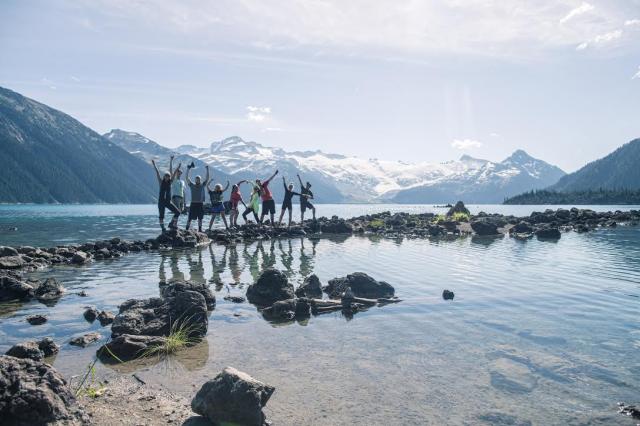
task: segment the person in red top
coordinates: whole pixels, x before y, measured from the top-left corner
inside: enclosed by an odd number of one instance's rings
[[[246,181],[243,180],[232,186],[230,197],[230,203],[231,207],[230,212],[230,227],[237,227],[237,219],[239,215],[238,206],[241,202],[245,208],[247,207],[242,198],[240,190],[240,185]]]
[[[268,187],[271,180],[279,173],[277,169],[273,175],[263,182],[259,179],[256,179],[256,185],[261,188],[262,210],[260,222],[262,223],[266,214],[269,213],[270,215],[271,226],[275,226],[274,218],[275,212],[275,202],[273,199],[271,192]]]

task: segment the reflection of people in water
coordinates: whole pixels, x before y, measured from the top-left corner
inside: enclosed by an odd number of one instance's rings
[[[190,271],[190,279],[195,282],[200,283],[205,283],[206,281],[204,274],[204,267],[202,259],[202,251],[198,251],[196,260],[193,259],[192,253],[187,253],[186,257],[189,265]]]
[[[275,265],[276,261],[275,246],[275,242],[272,238],[270,241],[269,252],[265,252],[264,246],[262,241],[259,241],[258,246],[260,250],[262,257],[262,270],[264,270]]]
[[[245,258],[245,262],[249,265],[249,271],[251,275],[254,282],[257,281],[260,272],[260,268],[258,262],[258,257],[259,251],[258,244],[261,244],[261,242],[257,242],[253,254],[249,254],[249,249],[250,245],[244,245],[243,256]]]
[[[212,265],[212,277],[210,280],[211,283],[215,283],[217,285],[221,285],[222,281],[219,275],[224,272],[227,262],[227,250],[229,249],[225,245],[224,250],[220,261],[216,263],[216,258],[213,249],[213,245],[210,245],[209,248]]]
[[[285,272],[288,277],[291,277],[294,273],[292,266],[293,260],[292,247],[291,243],[291,239],[287,239],[288,247],[287,253],[283,249],[282,240],[278,240],[278,246],[281,253],[281,261],[285,269]]]
[[[227,248],[229,248],[229,268],[235,285],[240,284],[242,269],[239,263],[239,256],[236,245],[232,245]]]
[[[184,272],[180,271],[179,264],[179,257],[176,253],[172,253],[168,254],[164,253],[161,254],[161,260],[159,268],[159,278],[162,283],[167,281],[165,270],[165,263],[168,258],[169,264],[171,271],[171,276],[169,280],[179,280],[184,281],[185,279]]]
[[[300,244],[300,273],[303,279],[306,278],[313,273],[313,259],[316,254],[316,247],[318,243],[318,240],[310,240],[312,247],[312,252],[311,256],[307,255],[305,251],[304,242],[305,238],[302,236]]]

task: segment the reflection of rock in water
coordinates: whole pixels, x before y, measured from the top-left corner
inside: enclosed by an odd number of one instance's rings
[[[167,372],[185,369],[188,371],[195,371],[204,368],[208,359],[211,356],[207,339],[204,339],[193,346],[185,348],[175,353],[161,356],[156,355],[140,358],[122,363],[115,362],[102,364],[121,374],[129,374],[140,370],[159,369],[166,373]]]
[[[500,234],[500,235],[475,236],[472,236],[471,241],[472,244],[480,245],[481,246],[488,247],[495,242],[502,239],[505,236]]]

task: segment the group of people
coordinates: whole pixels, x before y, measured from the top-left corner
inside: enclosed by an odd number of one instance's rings
[[[276,208],[275,201],[269,185],[278,174],[278,170],[266,180],[255,179],[255,181],[242,180],[231,186],[230,198],[226,201],[224,194],[229,188],[229,181],[224,187],[219,183],[211,186],[209,166],[206,166],[206,174],[204,180],[198,175],[193,182],[190,177],[191,170],[194,166],[193,162],[187,167],[186,182],[182,180],[182,163],[174,171],[173,166],[174,156],[170,156],[169,171],[161,175],[154,159],[152,161],[159,184],[158,206],[160,227],[165,231],[164,219],[167,208],[174,215],[168,226],[174,229],[178,227],[178,218],[186,208],[186,187],[189,187],[191,198],[188,210],[188,219],[185,229],[189,229],[193,220],[198,220],[198,230],[202,232],[202,226],[205,210],[206,190],[209,195],[211,205],[210,209],[211,217],[208,229],[211,229],[217,217],[220,216],[226,228],[238,227],[239,207],[240,203],[244,206],[243,219],[248,224],[247,215],[252,214],[257,224],[262,225],[265,217],[269,214],[271,226],[276,226],[275,218]],[[294,183],[288,183],[283,175],[284,197],[277,226],[281,226],[284,215],[288,210],[288,227],[291,226],[293,210],[293,197],[298,196],[300,200],[301,218],[302,223],[306,211],[311,210],[314,221],[316,217],[316,209],[310,201],[314,198],[309,181],[304,185],[298,173],[297,177],[301,188],[299,192],[294,191]],[[243,183],[250,184],[252,188],[248,204],[244,201],[240,189]],[[226,220],[229,213],[229,221]]]

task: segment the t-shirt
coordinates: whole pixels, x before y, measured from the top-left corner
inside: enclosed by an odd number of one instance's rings
[[[185,185],[184,181],[181,180],[176,178],[173,182],[171,186],[171,188],[172,196],[176,197],[180,197],[184,198],[185,194]]]
[[[270,182],[268,180],[267,182],[263,182],[261,185],[262,190],[261,191],[261,195],[262,201],[267,201],[272,199],[272,195],[270,190],[269,190],[268,186]]]
[[[209,191],[210,200],[212,205],[217,204],[219,204],[223,202],[223,191]]]
[[[238,204],[242,201],[242,196],[239,190],[236,192],[232,192],[230,196],[230,200],[232,209],[237,209]]]
[[[205,199],[205,183],[201,181],[201,184],[189,183],[189,185],[191,192],[191,202],[194,203],[204,203]]]
[[[286,204],[291,204],[292,199],[294,195],[299,195],[301,194],[294,191],[289,190],[287,185],[285,183],[284,188],[285,193],[284,195],[284,199],[283,203]]]
[[[257,213],[259,208],[259,205],[260,197],[258,192],[253,192],[251,196],[250,203],[251,208]]]
[[[308,199],[313,198],[313,194],[312,191],[304,187],[301,189],[300,198],[301,202],[306,201],[308,201]]]

